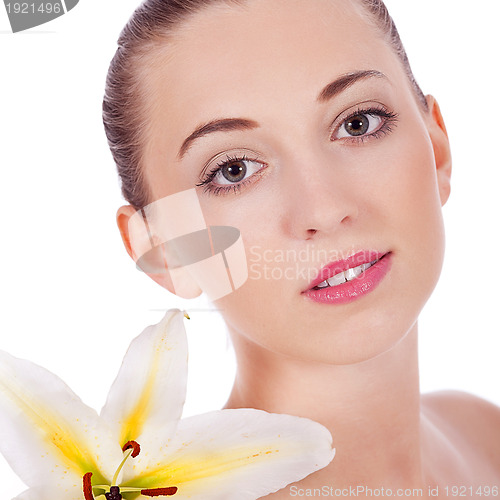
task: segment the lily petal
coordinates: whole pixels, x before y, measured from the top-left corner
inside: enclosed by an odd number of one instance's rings
[[[30,489],[26,490],[17,496],[13,499],[11,500],[39,500],[39,496],[36,490],[30,488]]]
[[[100,481],[110,476],[123,455],[117,443],[112,441],[111,433],[100,420],[96,412],[84,404],[62,380],[42,367],[0,351],[0,450],[13,469],[26,484],[37,491],[37,500],[81,499],[81,478],[86,471],[93,471]],[[33,498],[31,490],[27,490],[20,498]],[[57,492],[53,485],[58,485]]]
[[[252,500],[274,492],[324,467],[333,459],[335,451],[332,447],[332,439],[328,430],[319,424],[307,419],[283,415],[271,414],[260,410],[240,409],[218,411],[185,419],[180,422],[175,437],[161,449],[164,455],[155,463],[140,457],[128,468],[123,484],[139,483],[141,487],[177,486],[176,499],[220,500],[225,499]]]
[[[111,388],[106,402],[101,412],[101,416],[115,432],[115,438],[122,446],[130,440],[138,441],[143,449],[153,450],[173,436],[178,422],[181,416],[186,394],[187,374],[187,341],[182,312],[178,310],[170,310],[158,324],[146,328],[131,344],[126,354],[117,377]]]

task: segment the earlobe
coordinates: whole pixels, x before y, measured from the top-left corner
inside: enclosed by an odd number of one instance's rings
[[[166,256],[162,256],[162,248],[160,242],[155,241],[155,237],[149,234],[140,216],[132,206],[127,205],[119,208],[117,212],[116,219],[122,240],[127,252],[142,271],[158,284],[172,293],[186,299],[194,298],[200,295],[202,291],[187,271],[181,268],[173,269],[168,268]],[[153,258],[155,263],[148,263],[148,258]]]
[[[451,180],[452,164],[451,151],[447,132],[441,112],[438,104],[434,97],[430,95],[426,97],[429,109],[428,114],[428,127],[429,133],[433,147],[436,166],[436,172],[440,197],[442,207],[446,203],[449,197],[451,189]]]

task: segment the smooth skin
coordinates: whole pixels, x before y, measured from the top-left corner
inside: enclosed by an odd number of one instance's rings
[[[500,486],[500,411],[494,405],[462,393],[419,394],[417,346],[418,316],[439,279],[444,251],[444,233],[441,209],[450,194],[451,156],[445,127],[435,98],[427,96],[428,112],[419,102],[402,65],[388,43],[351,2],[336,0],[251,0],[242,6],[216,6],[195,15],[163,49],[152,55],[142,76],[149,100],[150,124],[145,152],[145,176],[155,199],[197,186],[207,163],[211,169],[221,160],[245,153],[249,174],[240,190],[216,195],[197,187],[207,224],[236,226],[242,233],[249,260],[250,279],[239,290],[217,301],[231,334],[238,361],[237,377],[226,408],[250,407],[311,418],[330,428],[338,454],[329,466],[298,483],[299,488],[366,486],[373,488],[422,488],[426,499],[429,487],[441,486],[439,498],[446,498],[443,486]],[[345,305],[319,304],[303,295],[317,272],[330,261],[348,257],[363,249],[392,253],[392,267],[380,285],[369,294]],[[345,133],[345,118],[370,107],[392,113],[393,119],[370,116],[371,131],[360,140]],[[216,119],[250,119],[252,127],[213,132],[192,141],[184,155],[178,155],[182,145],[197,127]],[[318,98],[325,86],[343,76],[364,70],[385,75],[364,77],[327,99]],[[127,222],[134,209],[122,206],[116,218],[127,250],[133,258],[133,234],[129,234]],[[278,256],[280,251],[309,252],[309,259],[265,262],[275,270],[274,276],[264,276],[264,256]],[[192,278],[186,276],[186,290],[175,290],[182,295],[191,296],[201,293]],[[290,498],[291,490],[287,488],[268,498]],[[153,275],[154,280],[171,289],[166,276]]]

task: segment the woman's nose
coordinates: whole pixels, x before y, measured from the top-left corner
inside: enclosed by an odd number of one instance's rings
[[[303,162],[292,162],[288,166],[283,184],[283,204],[285,208],[282,212],[284,230],[291,236],[298,239],[309,239],[314,236],[329,235],[339,232],[354,222],[359,212],[359,201],[356,195],[356,183],[347,166],[338,164],[332,164],[332,158],[322,159],[316,158],[307,160],[307,164]]]

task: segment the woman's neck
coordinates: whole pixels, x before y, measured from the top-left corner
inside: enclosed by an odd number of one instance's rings
[[[330,467],[313,475],[315,487],[333,484],[337,487],[357,485],[371,487],[423,487],[423,477],[421,451],[421,430],[416,323],[405,337],[389,351],[373,359],[353,365],[336,366],[295,360],[269,351],[231,331],[239,366],[232,392],[225,407],[229,408],[252,407],[276,413],[286,413],[312,419],[326,426],[332,433],[336,456]]]

